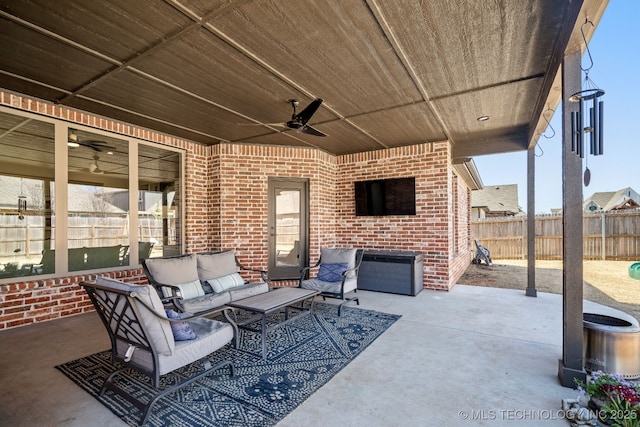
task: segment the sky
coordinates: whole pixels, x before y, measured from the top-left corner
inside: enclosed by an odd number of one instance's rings
[[[611,0],[588,46],[594,64],[589,73],[589,79],[606,92],[602,99],[604,103],[604,154],[600,156],[590,156],[588,149],[588,135],[583,164],[583,171],[587,166],[592,174],[589,186],[583,186],[583,198],[587,198],[596,192],[616,191],[628,187],[640,193],[640,137],[635,125],[640,124],[640,7],[640,0]],[[550,121],[553,129],[547,128],[544,136],[554,136],[550,138],[541,137],[536,148],[535,179],[535,213],[550,213],[551,208],[562,208],[562,154],[561,103]],[[484,186],[517,184],[520,207],[527,212],[527,152],[519,152],[473,157]],[[590,62],[586,53],[582,57],[582,68],[588,68]]]

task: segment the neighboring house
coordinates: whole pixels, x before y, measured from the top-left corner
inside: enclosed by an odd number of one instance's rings
[[[630,187],[626,187],[615,192],[597,192],[588,198],[583,203],[583,211],[586,213],[592,213],[602,211],[620,210],[631,209],[635,209],[640,207],[640,194],[638,193]]]
[[[486,186],[481,189],[472,191],[471,200],[472,212],[471,219],[477,219],[489,217],[509,216],[522,215],[524,213],[518,204],[518,191],[517,184],[510,184],[506,185],[502,185]]]

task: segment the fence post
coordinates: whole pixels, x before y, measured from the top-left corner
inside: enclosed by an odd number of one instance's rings
[[[601,217],[601,260],[606,260],[606,212],[602,210]]]
[[[523,216],[521,220],[521,233],[522,237],[521,242],[521,259],[525,259],[526,249],[526,228],[525,217]]]
[[[28,219],[25,225],[25,256],[28,258],[30,255],[30,225],[28,221]]]

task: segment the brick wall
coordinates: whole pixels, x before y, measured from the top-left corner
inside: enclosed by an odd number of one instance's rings
[[[450,160],[450,148],[448,142],[437,142],[349,155],[340,157],[337,188],[338,211],[339,219],[336,228],[339,244],[345,246],[354,246],[378,250],[399,249],[424,253],[424,287],[434,289],[449,289],[455,282],[450,280],[450,248],[451,240],[449,223],[453,200],[450,193],[452,175]],[[416,177],[416,216],[389,216],[379,217],[355,216],[353,185],[354,181],[400,177]]]
[[[334,246],[334,231],[335,217],[334,209],[336,157],[319,150],[301,147],[260,146],[231,144],[220,144],[213,147],[212,159],[218,166],[216,174],[210,176],[210,186],[219,185],[219,190],[211,193],[211,204],[217,212],[212,225],[220,239],[212,245],[216,249],[234,249],[241,263],[247,267],[267,269],[269,231],[267,227],[268,219],[268,177],[291,178],[304,178],[309,180],[310,204],[309,208],[310,226],[309,238],[312,258],[317,255],[319,246]]]
[[[84,275],[42,280],[37,280],[6,284],[0,285],[0,330],[74,315],[94,310],[93,306],[84,289],[79,286],[79,282],[95,280],[98,275]],[[125,270],[99,274],[127,282],[143,284],[148,283],[142,269]]]
[[[80,124],[185,150],[186,161],[185,174],[187,184],[185,190],[186,232],[184,248],[188,252],[210,249],[211,244],[209,215],[211,211],[207,203],[209,181],[207,177],[211,147],[207,147],[182,139],[83,112],[0,90],[0,105]],[[78,285],[81,281],[95,279],[96,275],[84,275],[42,280],[35,280],[13,283],[0,284],[0,330],[82,313],[93,309],[85,291]],[[100,274],[133,283],[147,283],[142,269],[129,269]]]
[[[470,191],[452,172],[449,143],[445,141],[343,156],[334,156],[314,148],[224,144],[208,147],[170,136],[5,92],[0,91],[0,104],[91,126],[185,150],[185,249],[187,253],[210,250],[234,249],[242,263],[248,267],[266,269],[268,245],[267,213],[269,177],[305,178],[309,180],[309,252],[311,263],[318,259],[319,247],[348,246],[370,249],[402,249],[424,253],[424,284],[426,288],[447,290],[452,287],[468,265],[472,256],[469,239]],[[0,285],[0,329],[77,314],[91,309],[89,301],[77,283],[96,276],[76,276]],[[356,217],[353,187],[354,181],[411,176],[416,178],[416,216]],[[107,275],[132,282],[146,282],[140,269],[111,272]],[[456,229],[457,240],[449,234]]]

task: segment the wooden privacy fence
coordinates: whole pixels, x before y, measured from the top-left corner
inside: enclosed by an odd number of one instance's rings
[[[640,210],[625,210],[623,211],[609,211],[592,214],[585,214],[583,218],[583,243],[584,259],[595,260],[609,260],[640,261]],[[471,239],[480,241],[482,245],[489,249],[493,259],[525,259],[527,254],[527,217],[498,217],[472,221],[471,226]],[[535,250],[537,259],[562,260],[562,215],[536,215],[535,220]]]
[[[95,247],[110,246],[120,244],[129,245],[129,220],[127,215],[114,215],[92,216],[69,216],[68,221],[68,248]],[[44,249],[52,249],[50,241],[45,242],[45,231],[44,220],[42,216],[27,216],[22,220],[18,220],[17,215],[0,216],[0,257],[40,257]],[[139,217],[138,224],[140,241],[149,241],[153,239],[162,242],[163,230],[163,220],[150,216]],[[55,239],[55,228],[51,228],[50,233],[51,239]]]

